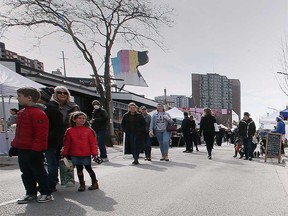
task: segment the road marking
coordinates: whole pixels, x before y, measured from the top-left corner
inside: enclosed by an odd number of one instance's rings
[[[0,207],[3,206],[13,203],[17,202],[18,199],[14,199],[16,200],[7,201],[7,202],[0,203]]]

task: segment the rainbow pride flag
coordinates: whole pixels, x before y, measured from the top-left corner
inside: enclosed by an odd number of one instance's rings
[[[144,86],[148,87],[147,83],[146,82],[140,73],[138,69],[138,66],[144,65],[149,62],[148,54],[147,56],[148,51],[143,51],[143,52],[132,50],[121,50],[117,53],[117,57],[111,59],[113,69],[115,78],[122,79],[124,80],[122,81],[117,81],[117,86],[127,85]]]

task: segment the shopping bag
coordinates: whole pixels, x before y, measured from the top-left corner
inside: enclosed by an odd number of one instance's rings
[[[59,161],[60,177],[60,181],[61,185],[70,186],[74,185],[75,184],[74,175],[74,170],[72,162],[66,158],[63,159]]]

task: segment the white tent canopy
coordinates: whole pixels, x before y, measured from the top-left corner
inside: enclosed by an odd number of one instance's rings
[[[17,97],[17,89],[18,89],[22,87],[33,87],[37,89],[41,88],[45,86],[35,82],[15,72],[0,64],[0,95],[2,99],[2,105],[4,121],[6,122],[5,108],[5,104],[4,97]],[[5,129],[6,143],[8,147],[8,137],[6,123],[5,125]]]
[[[21,88],[22,87],[33,87],[39,89],[37,88],[45,87],[45,86],[40,84],[21,75],[15,72],[0,64],[0,95],[4,97],[8,97],[12,96],[17,97],[17,89]]]
[[[182,120],[184,119],[184,115],[182,111],[175,107],[173,107],[173,108],[165,112],[169,113],[169,115],[170,115],[172,119]],[[151,115],[151,116],[158,111],[154,110],[148,113]]]
[[[271,115],[260,118],[259,119],[259,123],[260,129],[274,129],[274,125],[275,127],[277,123],[276,121],[276,117],[279,116],[279,112],[274,112],[276,113],[272,113]]]

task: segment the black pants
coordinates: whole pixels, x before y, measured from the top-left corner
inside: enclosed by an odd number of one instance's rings
[[[49,195],[52,193],[51,192],[48,185],[48,178],[47,173],[44,167],[44,156],[42,152],[38,152],[30,150],[18,150],[18,161],[20,169],[22,173],[21,178],[22,176],[22,181],[26,190],[26,195],[37,195],[37,184],[38,182],[40,194],[42,195]]]
[[[190,151],[193,150],[193,146],[192,148],[190,138],[190,133],[183,133],[183,137],[186,145],[186,151]]]
[[[211,136],[207,137],[204,137],[205,143],[206,143],[206,147],[208,155],[209,156],[211,156],[214,143],[214,137],[209,137]]]
[[[194,133],[190,133],[190,136],[191,148],[193,151],[193,142],[196,148],[197,150],[198,148],[198,142],[199,138],[197,134],[195,133],[197,132],[192,132]]]

